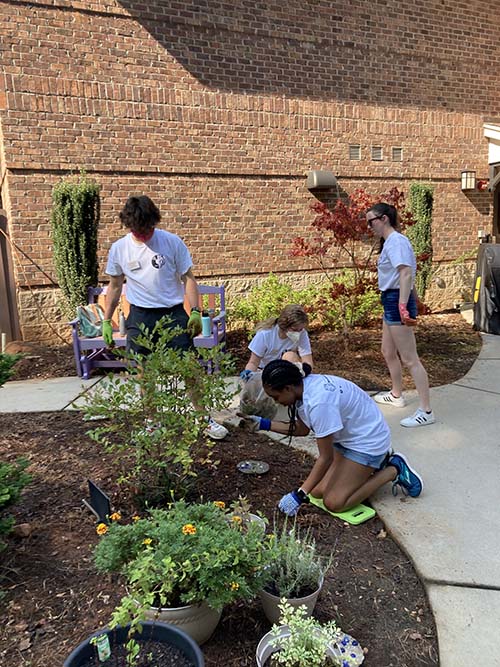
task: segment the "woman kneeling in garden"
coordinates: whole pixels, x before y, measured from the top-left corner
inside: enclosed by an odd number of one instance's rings
[[[336,376],[311,374],[311,367],[307,364],[296,364],[283,360],[271,361],[263,370],[262,380],[266,393],[279,403],[289,407],[290,423],[274,421],[254,416],[249,418],[258,430],[266,430],[296,436],[306,436],[311,429],[315,434],[319,451],[319,455],[310,473],[300,488],[285,495],[279,502],[279,509],[290,516],[295,515],[303,502],[307,502],[309,494],[322,500],[327,509],[334,512],[343,512],[361,503],[383,485],[392,481],[394,493],[399,485],[405,494],[415,497],[419,496],[423,487],[422,479],[408,464],[404,456],[399,453],[391,453],[390,430],[379,409],[367,394],[354,383]]]

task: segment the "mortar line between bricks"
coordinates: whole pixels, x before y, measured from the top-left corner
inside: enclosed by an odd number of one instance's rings
[[[424,579],[427,586],[429,584],[443,586],[447,586],[459,588],[471,589],[488,590],[500,592],[500,586],[494,586],[483,584],[475,584],[463,582],[454,582],[445,580],[437,579],[428,579]]]

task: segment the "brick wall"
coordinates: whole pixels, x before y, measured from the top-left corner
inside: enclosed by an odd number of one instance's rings
[[[165,227],[183,236],[194,256],[197,276],[231,281],[261,276],[268,272],[301,272],[311,267],[306,261],[288,258],[291,237],[305,232],[312,218],[308,205],[315,199],[305,188],[305,175],[313,168],[334,170],[345,193],[361,186],[378,193],[395,184],[404,190],[416,179],[435,183],[434,240],[435,260],[443,265],[476,246],[478,228],[491,230],[492,200],[488,193],[463,194],[458,180],[462,168],[476,169],[478,178],[487,177],[487,144],[482,131],[483,117],[500,116],[500,57],[497,46],[500,18],[484,1],[415,0],[355,0],[257,3],[244,0],[213,2],[157,0],[0,0],[1,41],[0,118],[3,141],[3,167],[7,168],[2,194],[13,240],[50,275],[54,275],[49,225],[51,188],[66,172],[83,167],[102,184],[101,260],[103,265],[109,244],[121,234],[116,215],[129,193],[148,193],[161,207]],[[48,287],[51,281],[19,254],[14,258],[19,289]],[[19,298],[21,322],[28,326],[27,294]],[[349,161],[349,144],[360,144],[362,161]],[[383,161],[370,160],[371,146],[382,146]],[[391,162],[391,147],[403,148],[403,162]]]

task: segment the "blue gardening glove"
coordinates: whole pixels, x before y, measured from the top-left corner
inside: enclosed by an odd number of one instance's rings
[[[284,513],[288,516],[294,516],[296,515],[301,504],[309,501],[308,497],[306,493],[300,489],[298,489],[289,493],[282,497],[278,504],[278,508]]]
[[[104,341],[108,347],[114,347],[113,332],[111,320],[107,319],[102,321],[102,333]]]
[[[194,337],[198,335],[202,332],[202,327],[201,316],[199,310],[192,309],[190,316],[187,323],[187,330],[190,336]]]
[[[271,428],[271,420],[254,415],[247,415],[238,411],[237,414],[242,420],[240,424],[243,428],[250,432],[255,432],[259,430],[269,431]]]
[[[248,382],[250,379],[254,374],[254,372],[248,369],[244,369],[240,374],[240,379],[244,382]]]

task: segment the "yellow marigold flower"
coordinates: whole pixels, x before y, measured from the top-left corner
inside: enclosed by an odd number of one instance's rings
[[[147,546],[148,546],[152,543],[152,539],[150,538],[146,538],[143,540],[143,544]]]
[[[133,521],[136,522],[140,520],[140,516],[138,515],[133,515],[132,518]]]
[[[214,504],[217,507],[221,509],[225,509],[225,505],[226,506],[224,501],[214,501],[213,505]]]
[[[96,528],[96,531],[98,535],[103,535],[107,533],[108,532],[108,528],[106,524],[104,523],[99,523]]]
[[[182,529],[182,533],[185,535],[189,535],[188,534],[192,535],[196,534],[197,529],[196,528],[193,524],[185,524]]]
[[[232,518],[232,521],[238,525],[242,523],[242,518],[240,516],[236,515],[235,514]]]
[[[115,512],[110,515],[110,519],[113,521],[120,521],[121,519],[121,515],[119,512]]]
[[[230,585],[231,589],[231,590],[235,591],[239,589],[239,583],[233,581]]]

